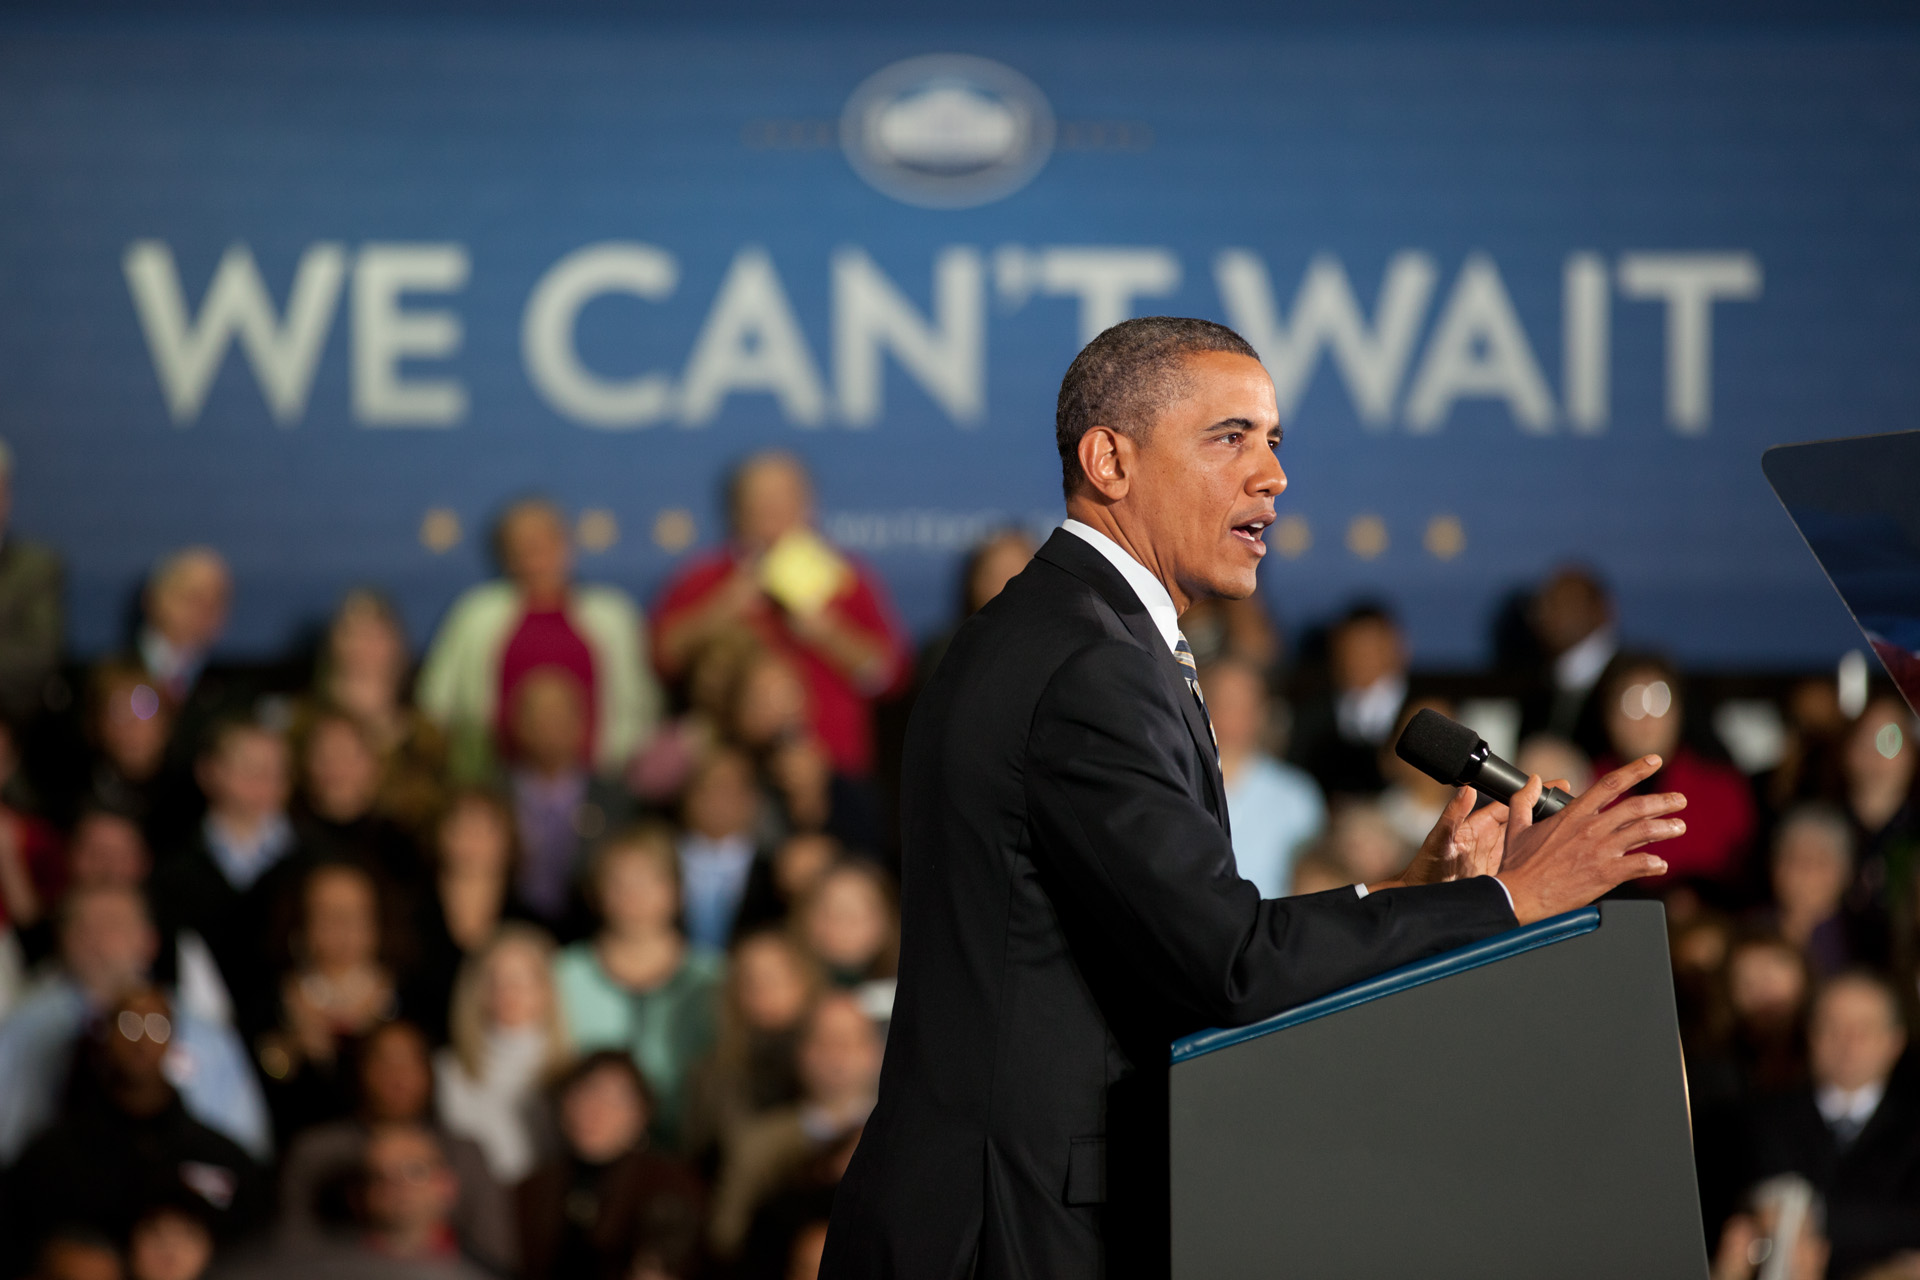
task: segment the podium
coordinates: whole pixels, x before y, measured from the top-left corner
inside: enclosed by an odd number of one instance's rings
[[[1335,1280],[1573,1280],[1577,1277],[1702,1280],[1708,1274],[1662,906],[1623,900],[1572,912],[1406,966],[1248,1027],[1200,1032],[1174,1043],[1170,1071],[1170,1203],[1173,1280]]]

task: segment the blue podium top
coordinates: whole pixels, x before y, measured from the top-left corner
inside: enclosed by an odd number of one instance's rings
[[[1243,1027],[1206,1029],[1173,1042],[1170,1061],[1176,1064],[1353,1007],[1363,1003],[1590,932],[1600,925],[1600,909],[1590,906],[1509,931],[1399,967],[1307,1003]]]

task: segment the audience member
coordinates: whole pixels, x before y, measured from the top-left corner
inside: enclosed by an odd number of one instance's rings
[[[1684,695],[1677,670],[1661,657],[1623,653],[1615,658],[1601,684],[1603,720],[1610,754],[1594,761],[1595,773],[1603,775],[1628,760],[1654,753],[1662,757],[1662,769],[1638,787],[1635,794],[1674,791],[1686,796],[1685,832],[1662,845],[1662,855],[1671,869],[1664,875],[1635,882],[1647,890],[1663,890],[1680,883],[1710,898],[1725,898],[1734,892],[1757,826],[1751,788],[1734,767],[1705,758],[1684,739]]]
[[[868,861],[850,858],[837,863],[824,874],[799,907],[796,920],[799,939],[821,967],[830,985],[856,993],[869,1016],[884,1022],[890,1018],[899,954],[900,932],[899,912],[888,873]]]
[[[101,884],[74,887],[60,905],[59,967],[46,974],[0,1025],[0,1166],[14,1159],[36,1134],[54,1122],[76,1048],[127,991],[146,987],[159,942],[138,890],[126,885]],[[263,1160],[272,1152],[266,1108],[244,1046],[231,1028],[181,1007],[172,1011],[166,1055],[170,1075],[189,1115]]]
[[[1591,760],[1576,744],[1565,738],[1543,733],[1530,736],[1522,740],[1513,762],[1525,773],[1538,776],[1545,780],[1564,779],[1570,792],[1575,795],[1583,794],[1591,784],[1595,775]]]
[[[375,591],[356,588],[343,599],[328,629],[314,679],[314,694],[319,703],[346,712],[365,730],[380,762],[377,810],[414,832],[422,830],[442,808],[447,758],[446,739],[438,727],[408,701],[411,659],[405,630],[390,601]]]
[[[1275,669],[1281,654],[1280,636],[1258,593],[1236,601],[1216,596],[1196,600],[1180,620],[1180,628],[1201,667],[1228,660],[1244,663],[1264,677]]]
[[[882,1045],[878,1029],[852,996],[838,993],[825,996],[813,1009],[799,1047],[800,1102],[744,1122],[725,1137],[710,1226],[710,1239],[716,1253],[726,1259],[738,1254],[757,1209],[812,1160],[864,1126],[877,1094]]]
[[[505,577],[471,588],[454,603],[433,642],[420,675],[417,696],[421,709],[446,729],[455,779],[475,783],[491,776],[502,745],[511,745],[510,718],[522,680],[551,667],[571,675],[581,693],[583,758],[598,773],[611,774],[622,768],[650,731],[659,713],[659,695],[646,664],[644,621],[630,598],[617,588],[576,584],[572,548],[563,512],[545,499],[526,499],[512,505],[498,523],[495,548]]]
[[[1767,779],[1766,798],[1773,808],[1781,811],[1802,800],[1834,799],[1843,793],[1841,761],[1850,722],[1840,703],[1838,681],[1830,674],[1796,680],[1783,699],[1787,732],[1781,758]]]
[[[1412,859],[1417,847],[1405,840],[1376,804],[1357,800],[1349,800],[1336,806],[1318,848],[1329,862],[1343,871],[1342,884],[1360,883],[1372,884],[1398,876]]]
[[[309,717],[300,740],[300,800],[296,822],[303,846],[319,855],[367,862],[391,880],[410,886],[424,881],[424,865],[410,831],[377,811],[383,764],[371,730],[344,711],[322,707]]]
[[[1834,1274],[1847,1277],[1900,1251],[1920,1248],[1920,1107],[1905,1076],[1895,1070],[1908,1043],[1897,994],[1881,977],[1855,971],[1830,980],[1815,1000],[1810,1025],[1810,1083],[1759,1109],[1752,1128],[1753,1172],[1758,1178],[1785,1172],[1798,1173],[1813,1185],[1825,1203]]]
[[[17,774],[18,757],[12,730],[0,720],[0,933],[10,929],[20,935],[27,958],[36,960],[49,949],[48,931],[44,924],[48,906],[56,900],[63,886],[64,870],[60,834],[48,821],[6,800],[5,784]]]
[[[793,1104],[799,1100],[798,1045],[802,1026],[825,984],[817,966],[786,932],[770,929],[747,934],[735,945],[727,975],[714,1050],[691,1079],[684,1144],[689,1153],[703,1155],[742,1124],[774,1108]]]
[[[307,1128],[291,1142],[281,1168],[279,1239],[284,1252],[295,1253],[354,1231],[354,1179],[371,1159],[372,1140],[386,1128],[429,1126],[433,1117],[433,1073],[425,1040],[416,1026],[394,1021],[378,1028],[356,1046],[357,1105],[354,1114]],[[518,1254],[507,1192],[489,1173],[485,1157],[475,1143],[440,1132],[435,1134],[436,1162],[452,1171],[453,1193],[443,1215],[449,1244],[487,1269],[510,1273]]]
[[[194,546],[167,555],[153,569],[142,596],[142,619],[135,640],[135,657],[158,691],[180,715],[191,737],[218,709],[222,691],[202,687],[202,679],[211,653],[226,628],[233,590],[230,568],[219,552],[207,546]]]
[[[298,916],[290,937],[292,967],[281,977],[280,1030],[261,1039],[258,1059],[272,1082],[270,1093],[282,1134],[343,1114],[351,1104],[352,1089],[346,1062],[360,1041],[399,1013],[398,985],[386,953],[379,887],[367,868],[348,862],[321,862],[311,869],[300,888]]]
[[[48,547],[19,537],[11,528],[14,457],[6,442],[0,440],[0,716],[22,724],[43,706],[43,689],[60,664],[64,636],[63,567],[57,554]]]
[[[824,831],[853,847],[876,853],[883,845],[873,784],[838,772],[826,747],[811,731],[806,688],[792,662],[777,652],[760,647],[744,662],[733,692],[728,723],[729,739],[754,759],[772,801],[759,826],[770,844],[790,833]]]
[[[1286,896],[1299,896],[1352,886],[1358,879],[1335,857],[1326,849],[1324,840],[1305,851],[1294,861]]]
[[[1807,1010],[1812,983],[1807,961],[1799,949],[1778,936],[1761,933],[1737,938],[1728,955],[1726,969],[1728,1004],[1732,1022],[1730,1050],[1743,1098],[1758,1098],[1800,1085],[1807,1073],[1804,1046]]]
[[[961,567],[958,611],[954,620],[922,649],[915,673],[920,681],[927,680],[937,668],[960,625],[999,594],[1010,580],[1024,570],[1038,547],[1031,534],[1022,528],[1008,527],[989,534],[977,543]]]
[[[91,805],[124,813],[142,823],[150,841],[169,841],[179,836],[190,803],[177,779],[164,772],[176,715],[169,701],[157,692],[149,675],[139,665],[110,661],[95,666],[88,680],[85,713],[86,736],[90,750],[86,779],[68,798],[65,807],[72,811]]]
[[[232,1241],[261,1224],[269,1201],[264,1175],[242,1148],[191,1118],[164,1068],[173,1034],[173,1010],[163,991],[145,986],[115,1000],[85,1044],[58,1122],[34,1140],[9,1170],[0,1193],[0,1239],[8,1242],[17,1259],[32,1258],[48,1229],[71,1224],[97,1231],[110,1240],[124,1240],[143,1211],[156,1201],[189,1192],[205,1204],[221,1235]]]
[[[604,923],[594,938],[566,947],[555,961],[556,984],[573,1045],[582,1052],[615,1047],[629,1052],[651,1088],[654,1137],[667,1150],[677,1150],[687,1074],[712,1048],[715,1035],[715,1009],[723,966],[721,954],[688,941],[677,926],[682,904],[681,871],[669,831],[657,825],[617,832],[597,849],[592,870],[591,893]]]
[[[1607,750],[1599,699],[1601,678],[1619,650],[1614,603],[1604,583],[1591,568],[1569,564],[1552,572],[1528,602],[1527,620],[1545,663],[1538,686],[1522,702],[1522,734],[1548,733],[1573,742],[1590,756]]]
[[[196,836],[161,862],[153,877],[152,898],[168,946],[162,960],[178,955],[183,935],[189,931],[209,950],[241,1031],[250,1038],[271,1028],[277,1020],[278,999],[272,966],[262,961],[275,953],[269,934],[304,875],[308,860],[300,848],[287,812],[290,789],[288,751],[282,735],[255,721],[227,720],[214,727],[196,770],[209,807]]]
[[[815,532],[812,485],[800,461],[788,453],[756,453],[739,466],[729,487],[730,543],[682,568],[661,595],[655,618],[656,653],[662,670],[670,679],[685,677],[700,649],[721,633],[744,629],[792,660],[806,681],[814,728],[841,773],[866,778],[873,769],[872,699],[902,684],[907,668],[905,641],[881,582],[870,571],[833,549]]]
[[[652,1100],[647,1084],[626,1053],[606,1049],[583,1057],[558,1085],[557,1098],[563,1152],[534,1170],[517,1192],[526,1280],[685,1280],[699,1273],[704,1255],[701,1228],[705,1196],[699,1181],[682,1166],[650,1149],[648,1137]]]
[[[434,1064],[438,1117],[446,1132],[477,1143],[494,1178],[503,1186],[516,1185],[528,1175],[541,1153],[544,1139],[540,1102],[543,1088],[568,1064],[571,1052],[552,973],[554,949],[551,939],[535,926],[507,922],[490,943],[465,960],[452,995],[451,1044],[435,1053]]]
[[[1272,755],[1272,729],[1267,688],[1259,669],[1242,659],[1224,658],[1202,669],[1200,680],[1216,736],[1229,813],[1235,861],[1240,875],[1254,883],[1263,898],[1285,897],[1296,857],[1319,836],[1326,822],[1326,808],[1319,789],[1306,773]]]
[[[724,749],[713,752],[696,770],[688,784],[682,807],[683,830],[676,845],[683,886],[683,915],[686,934],[692,943],[716,951],[725,949],[738,923],[759,924],[773,907],[772,869],[760,855],[756,844],[762,827],[762,798],[749,759],[739,751]]]
[[[192,1195],[180,1195],[151,1203],[134,1223],[129,1236],[126,1261],[129,1280],[202,1280],[213,1263],[215,1240],[205,1203]]]
[[[417,893],[412,904],[417,967],[409,992],[410,1005],[424,1014],[439,1011],[444,1018],[462,964],[492,940],[505,920],[535,920],[535,913],[520,898],[515,884],[518,854],[513,812],[497,793],[477,788],[457,789],[432,830],[431,886]]]
[[[588,704],[585,689],[573,672],[552,665],[523,674],[511,695],[512,768],[507,776],[515,813],[520,859],[516,877],[519,896],[542,922],[569,933],[579,913],[578,875],[586,851],[597,838],[625,823],[629,806],[623,789],[589,771],[583,745],[587,742]]]
[[[1916,765],[1920,763],[1920,748],[1914,743],[1915,717],[1900,698],[1889,692],[1873,697],[1846,734],[1841,764],[1844,806],[1855,824],[1860,856],[1859,876],[1850,896],[1850,906],[1864,910],[1889,888],[1895,871],[1911,859],[1914,845],[1920,842],[1920,802],[1916,801]]]
[[[103,887],[139,888],[145,884],[152,870],[152,858],[144,834],[135,821],[122,813],[105,809],[87,809],[80,814],[69,837],[67,852],[67,889]]]
[[[1325,790],[1336,795],[1375,795],[1385,786],[1378,757],[1401,717],[1408,691],[1408,655],[1405,639],[1393,618],[1379,605],[1359,605],[1348,611],[1332,628],[1328,637],[1328,687],[1301,702],[1293,743],[1292,759],[1316,778]]]
[[[1780,935],[1804,953],[1817,976],[1832,976],[1857,962],[1855,931],[1843,910],[1846,893],[1855,876],[1854,833],[1845,816],[1824,805],[1806,804],[1791,811],[1779,822],[1774,834],[1770,864],[1772,903],[1769,913]]]

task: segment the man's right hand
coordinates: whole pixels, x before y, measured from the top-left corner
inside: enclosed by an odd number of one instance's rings
[[[1612,771],[1560,811],[1537,824],[1530,817],[1544,786],[1539,776],[1530,777],[1527,787],[1512,798],[1503,856],[1498,876],[1509,891],[1519,923],[1527,924],[1586,905],[1628,880],[1666,873],[1666,861],[1649,852],[1633,852],[1647,845],[1674,838],[1685,831],[1684,821],[1668,816],[1685,807],[1686,797],[1674,792],[1629,797],[1631,789],[1659,770],[1661,758],[1649,755]]]

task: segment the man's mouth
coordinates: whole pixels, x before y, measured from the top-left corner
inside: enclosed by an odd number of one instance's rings
[[[1266,547],[1262,539],[1265,531],[1273,521],[1273,516],[1269,514],[1262,514],[1250,520],[1232,526],[1232,533],[1262,555],[1266,552]]]

